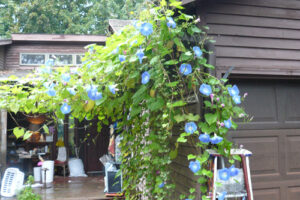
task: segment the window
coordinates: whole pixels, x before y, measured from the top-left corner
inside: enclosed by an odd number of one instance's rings
[[[73,56],[71,55],[54,54],[53,54],[50,54],[49,59],[53,59],[55,60],[55,64],[58,65],[72,65],[73,63]]]
[[[40,65],[45,64],[45,60],[46,56],[43,54],[21,54],[20,61],[21,65]]]
[[[76,55],[76,63],[77,65],[81,65],[82,63],[82,57],[83,59],[84,55]]]
[[[82,65],[82,56],[83,58],[84,54],[71,54],[51,53],[46,53],[42,54],[36,53],[21,53],[20,56],[20,65],[43,65],[48,59],[52,59],[55,61],[55,65],[57,66],[70,65],[76,66],[77,65]]]

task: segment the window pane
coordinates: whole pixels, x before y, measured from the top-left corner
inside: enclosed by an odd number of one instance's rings
[[[45,55],[39,54],[21,54],[21,64],[26,64],[31,65],[29,64],[36,65],[41,65],[45,63]]]
[[[76,64],[82,64],[82,60],[81,59],[85,56],[83,55],[76,55]]]
[[[72,57],[72,55],[60,55],[56,54],[54,55],[50,55],[49,58],[51,58],[55,60],[55,64],[58,65],[68,65],[73,64]]]

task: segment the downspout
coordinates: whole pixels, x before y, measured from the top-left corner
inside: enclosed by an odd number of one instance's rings
[[[3,173],[6,167],[7,142],[7,111],[5,110],[1,110],[0,113],[0,176]]]

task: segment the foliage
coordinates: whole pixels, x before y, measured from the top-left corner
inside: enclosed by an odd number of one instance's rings
[[[0,106],[14,112],[37,113],[53,113],[56,118],[64,118],[67,113],[80,120],[86,119],[91,121],[96,115],[102,123],[98,123],[98,129],[114,121],[118,121],[118,127],[123,128],[121,145],[123,158],[122,159],[123,184],[127,199],[167,199],[171,199],[175,186],[170,177],[170,165],[177,154],[179,143],[187,143],[197,148],[197,153],[188,155],[189,166],[201,185],[201,190],[204,195],[207,191],[205,182],[213,175],[207,168],[209,156],[205,149],[210,148],[214,149],[234,162],[234,158],[229,155],[232,143],[225,138],[229,128],[237,129],[237,124],[233,121],[238,118],[245,118],[247,115],[239,105],[245,96],[240,96],[238,87],[228,84],[226,79],[219,79],[208,73],[208,69],[214,69],[212,65],[208,64],[204,55],[210,54],[205,48],[205,44],[211,40],[206,33],[207,27],[198,28],[196,19],[182,12],[181,2],[174,0],[167,1],[163,0],[156,7],[149,1],[149,9],[143,11],[140,15],[139,21],[124,28],[122,32],[113,35],[107,39],[106,46],[90,45],[84,59],[84,65],[79,68],[72,68],[66,67],[54,68],[48,65],[41,68],[34,74],[29,75],[25,81],[17,81],[14,85],[8,82],[0,87],[1,93]],[[199,102],[203,100],[205,112],[204,118],[188,109],[190,96],[196,96]],[[181,133],[175,143],[175,149],[170,145],[175,127],[180,127]],[[191,189],[188,198],[195,199],[195,189]],[[184,193],[180,198],[186,198]]]
[[[29,176],[25,185],[26,185],[20,192],[17,196],[17,200],[41,200],[41,196],[37,194],[34,193],[31,187],[31,186],[34,182],[34,180],[33,176]]]
[[[46,33],[69,34],[104,34],[108,26],[108,19],[131,19],[136,17],[136,11],[142,9],[144,0],[109,0],[111,1],[103,0],[71,0],[73,1],[65,0],[21,0],[23,1],[15,0],[1,0],[0,5],[0,30],[1,32],[1,23],[3,23],[3,32],[7,34],[12,33]]]

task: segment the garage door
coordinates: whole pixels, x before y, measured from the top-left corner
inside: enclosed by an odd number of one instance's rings
[[[238,144],[243,144],[245,148],[251,150],[254,154],[251,159],[251,167],[253,184],[254,190],[255,200],[296,200],[300,199],[300,81],[288,80],[245,80],[233,80],[239,87],[242,93],[247,92],[249,94],[243,105],[248,113],[254,117],[253,121],[245,125],[241,124],[238,131],[235,131],[230,134],[230,138]]]

